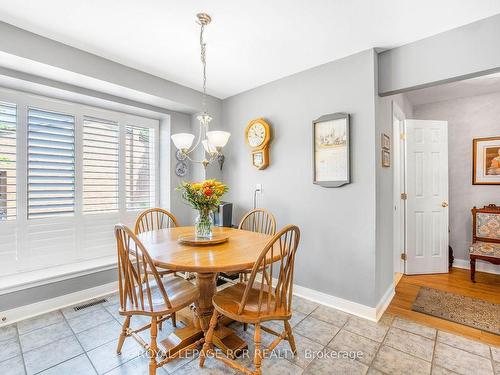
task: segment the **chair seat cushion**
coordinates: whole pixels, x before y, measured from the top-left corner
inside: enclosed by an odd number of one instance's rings
[[[498,243],[482,242],[478,241],[478,242],[473,243],[470,248],[470,254],[484,256],[500,258],[500,243]]]
[[[199,296],[199,291],[197,287],[190,282],[179,277],[172,276],[163,278],[160,280],[163,282],[164,288],[169,299],[171,307],[166,304],[163,296],[159,288],[153,278],[149,278],[152,298],[152,303],[150,306],[147,294],[146,284],[143,283],[144,302],[145,304],[143,308],[140,304],[138,306],[134,305],[130,299],[127,299],[126,309],[122,313],[131,312],[138,313],[138,311],[144,311],[144,315],[151,315],[160,312],[167,314],[177,311],[189,305],[197,300]],[[136,293],[140,293],[138,289]]]
[[[267,292],[263,292],[262,299],[261,309],[259,313],[260,286],[250,289],[246,304],[241,314],[237,314],[247,284],[242,283],[238,283],[222,290],[213,297],[213,302],[214,308],[222,314],[238,321],[253,322],[277,319],[285,319],[292,315],[286,312],[283,306],[275,308],[276,302],[273,294],[269,295]],[[267,302],[270,297],[269,309]]]

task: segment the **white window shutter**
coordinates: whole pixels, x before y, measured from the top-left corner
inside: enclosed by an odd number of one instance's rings
[[[154,206],[155,198],[154,168],[153,164],[154,160],[153,145],[154,147],[154,133],[153,128],[127,125],[125,139],[125,172],[126,208],[128,211],[141,210]]]
[[[53,216],[65,216],[74,214],[75,194],[75,116],[29,107],[28,113],[28,219]]]
[[[0,102],[0,221],[5,220],[12,220],[16,218],[16,139],[17,117],[17,108],[15,104]]]
[[[104,120],[85,117],[83,123],[83,213],[92,213],[117,212],[119,207],[118,204],[119,176],[119,132],[118,123]]]

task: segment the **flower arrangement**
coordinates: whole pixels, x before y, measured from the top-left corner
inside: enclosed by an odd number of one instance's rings
[[[213,215],[212,210],[216,209],[220,203],[220,199],[228,190],[228,186],[214,179],[209,179],[202,182],[196,182],[192,183],[184,182],[176,189],[181,192],[182,199],[199,212],[199,215],[196,220],[195,225],[196,236],[200,238],[211,238],[212,234],[211,227],[213,223]]]

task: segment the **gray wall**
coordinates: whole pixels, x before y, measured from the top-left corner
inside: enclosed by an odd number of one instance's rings
[[[500,70],[500,50],[499,46],[500,24],[500,14],[499,14],[434,36],[380,53],[378,58],[379,86],[379,92],[382,96],[414,88],[432,85],[452,80],[456,80],[479,75],[487,71]]]
[[[500,198],[499,187],[494,185],[487,186],[477,185],[472,185],[472,138],[500,136],[500,92],[497,93],[470,97],[414,106],[414,118],[425,120],[448,120],[449,152],[449,187],[450,221],[450,244],[454,250],[454,256],[459,259],[468,260],[468,247],[471,242],[471,216],[470,209],[474,206],[481,206],[492,203],[500,204]]]
[[[18,307],[42,301],[60,296],[95,287],[117,281],[118,272],[116,268],[98,272],[87,275],[56,282],[22,290],[6,294],[0,295],[0,311],[4,311]]]
[[[232,134],[225,169],[224,178],[231,188],[227,198],[235,204],[236,223],[241,218],[244,212],[252,208],[253,191],[257,183],[263,184],[263,193],[259,199],[259,205],[275,213],[279,228],[290,223],[299,225],[302,232],[301,242],[297,256],[295,283],[299,285],[370,306],[375,306],[375,176],[375,78],[375,54],[372,49],[273,82],[227,99],[223,101],[223,120]],[[320,187],[312,183],[312,121],[322,115],[335,112],[347,112],[351,114],[351,140],[352,184],[336,189]],[[274,133],[270,151],[270,167],[260,172],[251,165],[250,151],[245,143],[244,130],[249,121],[262,116],[269,121]]]

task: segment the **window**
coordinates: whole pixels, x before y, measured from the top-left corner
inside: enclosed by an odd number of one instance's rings
[[[154,185],[152,173],[152,131],[148,127],[126,126],[125,157],[126,202],[126,210],[138,210],[150,207],[154,199]]]
[[[83,211],[86,213],[91,213],[114,212],[118,211],[119,167],[119,130],[117,122],[111,122],[85,117],[83,123]]]
[[[98,267],[116,262],[116,245],[113,230],[115,224],[120,222],[132,227],[140,211],[157,205],[159,121],[132,115],[0,88],[0,265],[0,277],[26,272],[44,273],[43,269],[56,267],[85,269],[85,267]]]
[[[28,108],[28,184],[27,188],[28,194],[28,219],[52,216],[70,215],[74,213],[75,195],[75,122],[74,116],[33,108]]]
[[[15,104],[0,102],[0,221],[5,220],[11,220],[16,218],[16,138],[17,110]]]

